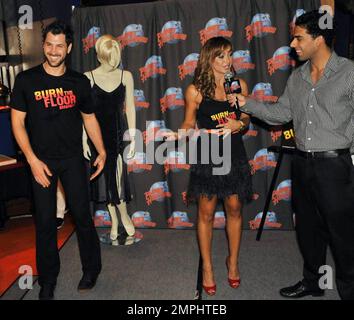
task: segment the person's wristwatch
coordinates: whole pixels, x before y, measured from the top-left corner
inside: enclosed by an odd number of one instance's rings
[[[240,127],[239,131],[243,131],[246,127],[246,124],[241,120],[238,121],[241,123],[241,127]]]

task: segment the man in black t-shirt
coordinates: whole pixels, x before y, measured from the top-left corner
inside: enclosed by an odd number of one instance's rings
[[[65,64],[65,57],[71,52],[73,34],[69,27],[59,22],[55,22],[46,28],[44,35],[44,43],[43,47],[45,62],[38,66],[23,72],[17,76],[11,98],[11,116],[14,135],[31,168],[33,179],[33,190],[35,210],[37,270],[39,275],[40,299],[52,299],[60,266],[59,255],[57,246],[56,209],[56,192],[59,177],[64,188],[68,205],[75,221],[83,273],[78,287],[79,291],[90,289],[94,286],[101,269],[101,259],[99,241],[89,210],[88,184],[82,149],[82,123],[84,123],[87,133],[97,149],[98,156],[94,164],[97,168],[91,179],[97,176],[104,167],[106,156],[99,125],[93,112],[92,101],[90,95],[91,87],[88,79],[83,75],[67,68]],[[27,121],[25,126],[25,117]]]

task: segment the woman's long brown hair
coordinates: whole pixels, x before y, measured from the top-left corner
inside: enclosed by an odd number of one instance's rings
[[[193,81],[193,83],[198,91],[205,97],[213,98],[215,94],[216,85],[213,71],[211,65],[215,58],[221,54],[225,50],[230,48],[232,51],[232,46],[231,42],[223,37],[215,37],[208,40],[201,49]]]

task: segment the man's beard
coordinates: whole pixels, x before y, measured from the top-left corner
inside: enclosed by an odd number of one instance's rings
[[[60,60],[54,64],[53,65],[47,57],[46,56],[46,61],[49,65],[51,67],[58,67],[62,65],[65,61],[65,57]]]

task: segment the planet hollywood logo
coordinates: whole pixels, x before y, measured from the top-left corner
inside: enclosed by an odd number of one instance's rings
[[[170,151],[164,165],[164,170],[166,175],[169,171],[176,172],[180,172],[183,170],[188,170],[190,169],[190,165],[186,162],[185,154],[183,152],[177,151]]]
[[[276,213],[269,211],[267,213],[264,225],[264,229],[280,229],[282,225],[282,224],[277,222],[277,218]],[[249,221],[249,225],[251,230],[255,230],[259,228],[260,224],[263,214],[263,212],[259,212],[261,213],[258,213],[254,219],[254,220]]]
[[[151,121],[147,121],[146,131],[143,132],[143,139],[145,144],[148,145],[150,142],[155,141],[163,141],[166,132],[170,132],[171,130],[166,127],[165,122],[164,120],[155,120]]]
[[[240,51],[235,51],[232,56],[232,61],[233,67],[236,72],[236,73],[241,74],[246,72],[249,70],[253,70],[255,69],[255,65],[252,61],[251,57],[250,52],[249,50],[238,50]]]
[[[183,33],[181,21],[168,21],[163,27],[160,33],[157,34],[158,44],[158,45],[161,49],[166,43],[169,44],[174,44],[178,42],[179,41],[186,40],[187,36],[187,35]]]
[[[298,17],[299,17],[305,13],[307,12],[303,9],[297,9],[294,17],[291,23],[289,24],[289,28],[291,36],[294,36],[295,26],[296,21]]]
[[[291,48],[287,46],[283,46],[276,50],[274,54],[273,53],[273,57],[267,60],[268,70],[268,74],[272,75],[278,70],[285,71],[289,70],[290,67],[295,67],[296,63],[295,60],[290,57]]]
[[[289,179],[280,183],[276,190],[274,191],[273,192],[272,197],[272,201],[274,205],[278,204],[281,201],[290,201],[291,199],[291,180]]]
[[[278,98],[277,96],[273,96],[273,94],[272,85],[269,83],[259,83],[255,85],[250,96],[255,99],[261,102],[277,102]]]
[[[147,100],[145,98],[144,92],[143,90],[139,90],[135,89],[134,92],[134,100],[136,111],[139,111],[143,109],[148,109],[150,105],[150,103],[145,101]]]
[[[193,76],[198,63],[199,55],[198,53],[191,53],[184,59],[183,64],[178,66],[179,73],[179,77],[182,81],[186,76],[186,75]]]
[[[270,129],[270,133],[272,141],[275,142],[282,136],[282,130],[280,126],[275,126]]]
[[[160,106],[161,110],[164,114],[167,110],[173,110],[181,108],[179,107],[184,107],[185,104],[182,89],[180,88],[171,87],[166,90],[164,97],[160,99]]]
[[[260,13],[255,15],[252,19],[251,24],[245,28],[246,32],[246,38],[250,43],[254,37],[261,38],[269,34],[274,34],[277,30],[277,28],[273,26],[270,17],[271,16],[267,13]]]
[[[160,181],[162,182],[157,182],[152,185],[149,191],[145,192],[144,194],[147,205],[151,205],[154,201],[161,202],[163,202],[165,198],[169,198],[172,196],[170,192],[169,191],[168,185],[166,181]]]
[[[216,212],[215,213],[213,223],[213,228],[218,229],[224,229],[226,224],[225,213],[222,211],[218,211]]]
[[[160,56],[152,55],[146,62],[144,67],[139,68],[141,81],[144,82],[149,78],[155,78],[160,75],[165,75],[167,71],[163,66],[162,59]]]
[[[276,167],[276,161],[275,156],[273,152],[268,152],[266,148],[259,150],[254,157],[254,159],[249,161],[249,162],[251,166],[251,171],[252,175],[256,173],[258,171],[266,171],[272,168]]]
[[[117,37],[120,42],[122,50],[123,49],[127,46],[131,47],[135,47],[139,45],[140,44],[144,44],[148,42],[148,38],[144,36],[144,33],[143,28],[141,24],[131,24],[127,26],[126,26],[121,36]]]
[[[152,165],[146,163],[146,154],[143,152],[135,152],[135,154],[133,158],[132,159],[128,159],[127,162],[128,172],[139,173],[141,173],[145,171],[151,171],[152,169]]]
[[[152,221],[150,213],[146,211],[136,211],[132,216],[132,221],[135,227],[140,228],[152,228],[156,227],[156,223]]]
[[[109,212],[105,210],[96,210],[95,212],[94,219],[94,223],[95,227],[109,227],[112,225],[111,220],[111,218]]]
[[[242,137],[245,142],[248,138],[255,137],[258,135],[258,132],[252,122],[250,122],[249,126],[246,132]]]
[[[190,222],[187,212],[174,211],[170,217],[167,221],[169,229],[170,228],[175,229],[179,229],[190,228],[194,226],[194,224]]]
[[[100,33],[100,29],[101,28],[93,26],[88,32],[87,36],[83,39],[82,40],[84,53],[86,54],[88,53],[90,49],[94,47],[98,39],[101,35]]]
[[[206,25],[205,27],[206,28],[199,31],[201,44],[204,45],[206,41],[210,39],[211,38],[220,36],[228,38],[231,38],[233,33],[232,31],[228,30],[228,26],[227,23],[226,18],[222,18],[216,17],[209,20]]]

